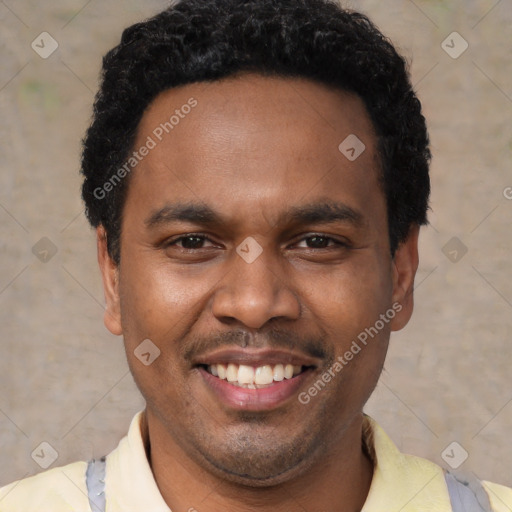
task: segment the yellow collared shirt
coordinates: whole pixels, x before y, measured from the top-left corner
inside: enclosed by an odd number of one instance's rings
[[[362,512],[450,512],[452,508],[442,468],[427,460],[415,456],[402,454],[376,422],[365,416],[365,431],[370,434],[366,444],[371,445],[375,463],[374,474],[369,493]],[[133,418],[127,435],[107,457],[105,488],[106,498],[106,512],[170,512],[159,491],[147,459],[141,432],[141,411]],[[39,474],[13,483],[0,489],[0,512],[91,512],[87,491],[85,477],[87,462],[77,462],[65,466],[52,469]],[[483,482],[494,512],[512,512],[512,489],[488,482]]]

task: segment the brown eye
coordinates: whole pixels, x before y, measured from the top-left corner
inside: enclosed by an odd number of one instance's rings
[[[205,243],[210,240],[204,235],[190,234],[189,235],[185,235],[175,239],[166,244],[166,247],[173,247],[173,246],[187,250],[203,249]],[[210,242],[211,246],[213,244]]]
[[[317,236],[307,237],[307,243],[310,248],[326,248],[331,240],[333,240],[327,237]]]
[[[187,236],[177,240],[177,242],[181,242],[182,247],[186,249],[196,249],[201,248],[205,240],[205,237],[195,236]]]
[[[317,234],[302,238],[299,242],[299,246],[304,248],[315,249],[325,249],[331,247],[346,247],[346,244],[331,237]]]

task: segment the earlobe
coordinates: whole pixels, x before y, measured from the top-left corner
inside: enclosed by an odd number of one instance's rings
[[[399,304],[401,307],[397,314],[391,322],[391,327],[392,331],[397,331],[405,327],[412,315],[414,304],[413,292],[414,290],[414,281],[419,262],[418,251],[418,239],[420,226],[416,225],[411,225],[408,238],[400,244],[395,253],[392,264],[393,268],[393,304]]]
[[[104,321],[105,325],[110,332],[115,335],[121,335],[122,331],[119,294],[119,269],[117,264],[113,261],[108,252],[107,243],[107,235],[104,227],[100,225],[96,230],[97,236],[97,249],[98,261],[102,277],[106,306],[104,316]]]

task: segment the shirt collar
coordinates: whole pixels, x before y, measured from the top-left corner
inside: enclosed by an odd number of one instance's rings
[[[363,424],[363,444],[374,465],[374,472],[368,496],[361,512],[380,512],[384,510],[396,512],[448,512],[452,511],[442,468],[425,459],[401,453],[379,425],[371,418],[365,414]],[[148,512],[170,512],[170,509],[162,498],[146,456],[149,440],[143,437],[143,410],[133,418],[127,435],[107,458],[106,496],[110,512],[121,512],[146,510]]]
[[[364,438],[374,462],[374,473],[368,496],[361,512],[375,512],[385,510],[396,512],[448,512],[452,510],[443,471],[441,467],[425,459],[401,453],[384,431],[373,419],[365,415],[363,425]]]
[[[122,439],[117,447],[107,458],[105,491],[107,502],[107,511],[112,512],[170,512],[170,508],[166,504],[158,488],[146,455],[146,450],[141,431],[141,421],[143,417],[143,411],[139,411],[132,420],[127,436]]]

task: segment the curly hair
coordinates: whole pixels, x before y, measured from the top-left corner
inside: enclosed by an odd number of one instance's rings
[[[160,92],[188,83],[220,80],[243,71],[284,78],[304,78],[358,95],[363,101],[375,128],[380,165],[380,178],[386,199],[391,253],[406,239],[412,224],[426,225],[430,191],[429,168],[431,157],[427,130],[420,103],[412,87],[407,63],[390,42],[364,14],[341,8],[334,0],[182,0],[152,18],[124,29],[120,43],[104,56],[100,88],[95,99],[93,120],[84,138],[81,171],[84,177],[82,196],[86,206],[86,214],[92,226],[104,225],[109,254],[116,263],[120,263],[120,238],[123,206],[129,179],[123,179],[104,196],[96,193],[125,163],[132,150],[138,126],[145,110]]]

